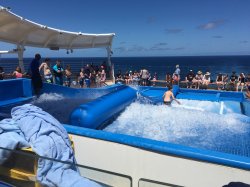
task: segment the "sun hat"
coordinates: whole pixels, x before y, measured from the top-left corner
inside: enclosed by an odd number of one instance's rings
[[[198,71],[197,74],[202,74],[202,71]]]
[[[179,68],[179,65],[177,63],[176,68]]]
[[[207,76],[210,75],[210,72],[206,72],[205,76],[206,74]]]

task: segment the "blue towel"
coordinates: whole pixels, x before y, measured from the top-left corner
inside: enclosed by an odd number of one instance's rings
[[[65,187],[100,187],[100,185],[80,176],[75,165],[75,161],[69,138],[67,133],[63,126],[53,117],[39,108],[30,104],[23,105],[13,108],[11,112],[12,119],[5,119],[0,122],[0,147],[12,148],[21,147],[27,147],[28,143],[36,153],[40,156],[51,158],[72,163],[72,165],[41,158],[38,161],[37,180],[43,184],[52,187],[56,186]],[[6,158],[0,151],[0,164]],[[2,135],[6,136],[11,138],[4,140],[5,143],[2,144]],[[14,138],[16,139],[15,143],[10,142]],[[4,159],[1,159],[2,155]],[[11,144],[16,144],[15,146]]]
[[[25,147],[30,147],[29,143],[24,139],[24,136],[22,132],[17,125],[14,120],[10,119],[3,119],[5,120],[0,121],[0,148],[5,148],[13,150],[13,149]],[[11,153],[11,151],[0,149],[0,164],[4,163],[7,160]]]

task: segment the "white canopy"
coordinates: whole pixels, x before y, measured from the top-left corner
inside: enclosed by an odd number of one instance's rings
[[[49,48],[53,50],[64,49],[68,49],[68,50],[72,49],[93,48],[108,47],[110,48],[112,44],[112,40],[115,34],[114,33],[104,34],[94,34],[71,32],[65,31],[41,25],[23,18],[11,12],[7,9],[0,6],[0,41],[5,41],[3,42],[11,43],[22,46],[27,46],[43,48]]]
[[[64,49],[68,50],[90,48],[106,48],[108,56],[108,65],[112,68],[110,58],[112,53],[111,49],[113,37],[116,35],[114,33],[102,34],[95,34],[71,32],[57,29],[53,28],[30,21],[15,14],[9,11],[9,9],[0,6],[0,41],[11,43],[17,45],[16,49],[9,51],[0,51],[0,54],[11,53],[18,53],[19,65],[24,72],[23,57],[23,53],[25,49],[25,46],[37,47],[42,48],[48,48],[54,50]],[[112,69],[112,77],[114,77],[114,70]]]

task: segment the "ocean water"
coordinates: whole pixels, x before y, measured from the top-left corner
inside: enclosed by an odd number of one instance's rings
[[[182,56],[178,57],[112,57],[111,60],[114,65],[115,69],[115,73],[120,70],[124,73],[130,70],[134,71],[138,71],[143,68],[148,69],[153,75],[156,71],[159,79],[165,79],[166,73],[173,73],[177,64],[181,65],[180,66],[181,72],[181,78],[184,79],[188,71],[191,69],[196,73],[199,69],[203,72],[210,71],[212,79],[215,79],[218,73],[225,73],[230,75],[232,71],[236,71],[238,74],[242,72],[246,74],[250,73],[250,56]],[[108,60],[104,58],[99,58],[60,58],[64,67],[68,64],[70,64],[72,68],[73,73],[77,74],[79,72],[80,68],[87,64],[94,63],[92,64],[99,65]],[[0,58],[0,64],[4,69],[6,73],[12,72],[18,64],[18,58]],[[24,63],[26,70],[27,70],[32,58],[25,58]],[[51,58],[51,66],[54,65],[57,58]]]

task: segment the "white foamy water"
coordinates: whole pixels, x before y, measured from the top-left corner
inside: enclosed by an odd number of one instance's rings
[[[63,95],[55,93],[43,93],[45,94],[40,95],[40,97],[35,99],[33,102],[36,103],[40,103],[52,101],[57,101],[62,100],[64,99]]]
[[[250,144],[248,140],[249,139],[250,125],[250,118],[244,115],[231,113],[231,114],[219,115],[220,103],[216,102],[202,101],[180,100],[182,104],[179,105],[173,102],[172,107],[169,107],[165,105],[158,105],[144,104],[137,102],[133,103],[129,106],[126,109],[113,123],[104,129],[105,131],[141,137],[180,144],[185,145],[202,148],[223,149],[226,147],[231,147],[240,142],[241,146],[245,146],[244,139]]]

